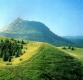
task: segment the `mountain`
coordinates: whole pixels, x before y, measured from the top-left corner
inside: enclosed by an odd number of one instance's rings
[[[64,45],[72,45],[74,44],[70,41],[68,41],[68,40],[58,36],[58,35],[55,34],[51,31],[50,30],[46,25],[40,22],[34,21],[29,21],[20,19],[22,18],[17,18],[17,19],[8,25],[4,30],[4,31],[0,33],[1,36],[3,36],[15,38],[24,39],[36,41],[44,42],[48,42],[49,43],[59,45],[57,46]]]
[[[63,37],[65,38],[78,45],[79,47],[83,47],[83,36],[67,36]]]
[[[40,42],[29,42],[27,45],[27,49],[23,55],[18,58],[11,62],[13,64],[6,65],[4,66],[0,65],[0,80],[72,80],[70,79],[75,80],[83,80],[83,68],[81,64],[81,61],[77,58],[73,56],[66,52],[64,52],[58,48],[52,45],[46,43]]]

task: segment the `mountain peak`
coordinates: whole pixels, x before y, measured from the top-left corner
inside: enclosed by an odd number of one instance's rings
[[[15,21],[15,22],[19,22],[24,20],[19,17],[17,17]]]
[[[22,39],[33,40],[34,41],[47,42],[52,44],[61,45],[69,45],[73,44],[69,41],[63,38],[58,36],[49,30],[49,28],[44,24],[40,22],[34,21],[30,21],[24,20],[19,17],[18,18],[8,25],[4,31],[4,34],[1,35],[5,35],[7,37],[17,38]]]

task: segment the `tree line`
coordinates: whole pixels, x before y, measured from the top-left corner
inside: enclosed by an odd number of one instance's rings
[[[3,61],[7,61],[11,62],[12,58],[15,57],[20,57],[18,56],[22,55],[23,44],[25,43],[23,40],[21,41],[13,39],[6,39],[4,40],[0,40],[0,58],[4,59],[3,60]]]

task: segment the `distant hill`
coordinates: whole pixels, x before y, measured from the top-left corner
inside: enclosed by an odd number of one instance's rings
[[[32,21],[23,20],[19,18],[16,19],[16,20],[11,23],[6,27],[5,27],[4,31],[0,33],[1,36],[11,37],[14,38],[25,39],[30,40],[43,42],[47,42],[52,44],[56,44],[57,46],[64,45],[73,45],[73,43],[72,42],[57,35],[50,31],[48,27],[44,24],[40,22]]]
[[[20,57],[11,62],[12,63],[11,65],[7,65],[3,66],[0,64],[0,80],[72,80],[70,79],[75,80],[83,80],[83,68],[81,64],[81,61],[77,58],[73,56],[66,52],[64,52],[58,48],[49,44],[40,42],[31,42],[27,44],[27,51]]]
[[[79,47],[83,47],[83,36],[67,36],[63,37],[65,38],[78,45]]]

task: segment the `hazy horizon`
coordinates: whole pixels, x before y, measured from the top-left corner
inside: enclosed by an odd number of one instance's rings
[[[82,23],[83,19],[83,1],[81,0],[0,0],[0,26],[4,26],[9,24],[10,23],[18,17],[22,17],[20,18],[25,19],[31,21],[38,21],[43,23],[52,31],[56,34],[58,34],[60,36],[82,36],[83,34],[83,21]]]

